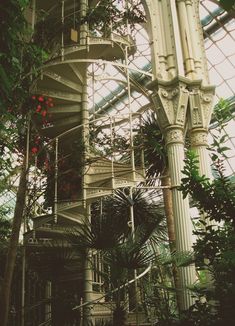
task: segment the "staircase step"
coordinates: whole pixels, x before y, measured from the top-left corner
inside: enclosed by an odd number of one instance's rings
[[[67,115],[66,119],[62,117],[54,120],[52,117],[52,121],[46,124],[41,126],[41,130],[42,134],[50,138],[54,138],[64,132],[76,126],[81,124],[81,119],[80,114],[76,114],[68,116]]]
[[[71,210],[76,209],[78,213],[84,214],[84,208],[82,200],[77,200],[79,201],[64,201],[58,202],[57,207],[57,211],[58,213],[63,212],[67,210]]]
[[[82,93],[82,86],[75,82],[62,76],[52,71],[48,70],[49,71],[44,71],[42,75],[42,79],[41,80],[40,79],[38,84],[40,89],[40,85],[41,83],[44,87],[48,84],[50,87],[51,88],[57,90],[62,90],[62,91],[67,88],[68,88],[68,92],[70,90],[76,91],[74,92]]]
[[[77,102],[75,103],[81,102],[81,95],[76,93],[66,92],[57,90],[53,90],[45,88],[41,88],[37,87],[37,88],[35,91],[36,94],[40,94],[49,97],[51,97],[55,99],[59,99],[66,100],[72,102]]]
[[[48,112],[52,114],[52,117],[58,116],[59,118],[62,114],[63,115],[66,117],[70,115],[70,114],[79,113],[81,112],[81,107],[80,103],[74,104],[62,104],[62,106],[59,102],[58,105],[54,100],[54,107],[50,108]]]
[[[45,214],[47,215],[42,215],[34,217],[33,220],[33,228],[35,229],[45,224],[53,221],[55,217],[55,215],[53,214]]]
[[[101,188],[95,189],[88,189],[90,188],[86,189],[86,199],[89,200],[94,200],[100,197],[105,196],[111,195],[113,193],[112,189],[99,189]]]

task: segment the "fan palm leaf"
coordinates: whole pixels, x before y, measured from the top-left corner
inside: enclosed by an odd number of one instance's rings
[[[129,243],[118,247],[108,253],[105,258],[106,262],[110,265],[113,264],[114,266],[118,266],[122,268],[125,268],[129,270],[133,270],[141,268],[147,267],[149,263],[153,260],[154,256],[153,253],[150,252],[147,247],[143,247],[139,248],[134,241],[131,247],[130,243]]]
[[[86,248],[100,250],[109,250],[120,245],[131,232],[130,228],[128,226],[128,222],[130,219],[130,207],[133,206],[134,217],[136,229],[135,233],[140,245],[146,242],[150,236],[154,234],[155,240],[161,241],[165,241],[166,228],[164,222],[164,216],[160,211],[156,203],[150,202],[143,190],[138,189],[133,192],[132,200],[130,197],[125,191],[117,190],[114,195],[106,198],[102,202],[102,211],[98,202],[92,207],[92,216],[91,221],[85,219],[83,224],[75,228],[66,230],[66,239],[72,244],[80,248]]]
[[[66,235],[67,240],[74,246],[85,249],[108,250],[114,247],[119,245],[119,244],[123,239],[123,230],[120,228],[118,228],[118,221],[111,216],[107,216],[103,214],[97,217],[91,222],[89,220],[85,220],[83,224],[75,228],[67,230]]]
[[[55,240],[57,241],[50,242],[44,245],[40,246],[33,247],[27,249],[30,251],[29,256],[29,263],[30,269],[34,270],[40,274],[44,279],[53,280],[57,279],[58,280],[64,277],[64,276],[68,277],[74,275],[79,276],[79,272],[81,271],[81,267],[84,263],[84,255],[80,252],[76,252],[72,247],[72,246],[65,241],[61,240]]]

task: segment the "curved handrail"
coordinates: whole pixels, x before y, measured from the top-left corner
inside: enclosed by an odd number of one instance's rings
[[[109,116],[102,116],[85,123],[81,124],[73,127],[65,131],[53,138],[48,141],[39,152],[40,154],[42,150],[46,148],[52,144],[57,140],[55,139],[60,139],[69,134],[87,125],[89,125],[92,123],[93,123],[104,120],[108,120],[113,117]],[[118,116],[119,118],[122,117],[124,123],[125,122],[126,122],[129,116],[127,114],[125,115],[120,115]],[[133,116],[138,116],[142,114],[142,110],[141,112],[136,111],[138,112],[133,113]],[[145,106],[148,108],[150,104],[149,104]],[[120,120],[119,123],[120,125]],[[105,126],[106,128],[106,125]]]
[[[124,284],[119,287],[114,289],[114,290],[108,292],[98,298],[92,300],[88,302],[86,302],[72,308],[72,310],[76,310],[81,308],[82,307],[93,304],[98,302],[109,294],[110,294],[114,293],[123,288],[127,286],[128,286],[133,283],[137,280],[141,278],[149,272],[152,266],[152,264],[150,264],[146,269],[146,270],[133,279]]]

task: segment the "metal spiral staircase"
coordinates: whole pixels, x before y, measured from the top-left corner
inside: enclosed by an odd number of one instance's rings
[[[33,230],[25,233],[25,244],[39,246],[51,239],[60,239],[64,232],[65,228],[76,226],[83,222],[87,213],[87,209],[91,203],[104,196],[111,195],[115,189],[133,186],[144,180],[144,172],[143,167],[135,165],[130,158],[130,163],[119,162],[111,157],[97,155],[92,149],[92,145],[89,139],[89,129],[90,119],[88,109],[88,68],[91,63],[112,61],[120,62],[126,58],[127,53],[133,54],[135,50],[134,44],[130,37],[123,37],[111,32],[108,37],[93,37],[86,24],[78,31],[71,30],[71,33],[78,32],[79,37],[76,42],[69,37],[73,34],[62,31],[60,44],[56,44],[55,49],[51,53],[50,59],[43,66],[40,77],[37,81],[33,91],[34,96],[44,96],[53,100],[54,106],[50,108],[50,118],[45,125],[37,119],[33,121],[40,134],[48,139],[48,143],[54,147],[54,172],[53,182],[54,202],[53,213],[39,214],[33,218]],[[77,181],[76,190],[72,196],[60,187],[59,173],[70,176],[70,170],[60,166],[61,153],[73,161],[74,144],[78,144],[84,148],[80,151],[81,156],[75,164],[80,175]],[[63,25],[66,15],[71,15],[71,7],[74,1],[62,1],[62,17],[58,17],[61,13],[58,8],[58,1],[52,0],[48,1],[39,1],[40,9],[50,13],[46,20],[52,18],[61,19]],[[76,1],[78,8],[82,13],[85,1]],[[73,168],[70,184],[74,181],[73,177],[77,170]],[[134,156],[132,147],[130,156]],[[81,273],[76,276],[82,278]]]
[[[62,33],[63,42],[57,50],[45,64],[41,72],[41,77],[37,82],[36,86],[33,90],[34,94],[52,98],[54,103],[54,107],[50,109],[50,122],[45,125],[36,124],[40,133],[52,140],[58,139],[58,146],[57,150],[63,148],[64,153],[69,155],[71,150],[71,144],[75,141],[80,141],[86,148],[84,153],[86,162],[83,168],[81,188],[76,198],[70,201],[68,197],[62,201],[58,200],[57,207],[57,216],[74,220],[79,219],[79,215],[84,210],[78,209],[100,197],[112,194],[113,190],[128,186],[134,186],[136,182],[143,181],[144,175],[142,167],[136,168],[129,164],[114,162],[107,158],[97,157],[89,149],[89,114],[87,106],[87,73],[88,67],[91,63],[103,60],[105,61],[124,60],[126,47],[128,48],[129,54],[133,54],[135,47],[130,37],[123,37],[111,32],[109,37],[97,37],[91,36],[86,26],[80,28],[80,40],[76,43],[70,39],[68,34]],[[56,1],[50,1],[51,8],[55,8],[50,10],[48,2],[39,2],[41,9],[48,10],[50,15],[59,14],[58,9],[55,10]],[[65,1],[63,5],[63,17],[70,13],[73,1]],[[80,11],[84,5],[84,1],[80,1]]]

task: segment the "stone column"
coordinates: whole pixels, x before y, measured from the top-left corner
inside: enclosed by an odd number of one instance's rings
[[[189,93],[188,95],[187,84],[188,80],[186,78],[178,77],[168,82],[157,80],[153,82],[150,86],[154,91],[153,99],[159,123],[165,137],[169,169],[172,185],[172,190],[173,208],[176,237],[176,252],[191,251],[192,249],[192,224],[190,219],[188,198],[184,199],[181,192],[176,189],[180,185],[182,176],[182,171],[184,164],[184,133]],[[196,280],[196,275],[194,265],[179,268],[179,273],[180,289],[179,293],[180,299],[180,310],[185,310],[194,303],[194,300],[187,289],[188,286],[193,285]]]
[[[192,224],[190,219],[188,198],[184,199],[181,192],[176,189],[181,184],[182,172],[184,165],[184,138],[183,129],[177,125],[173,125],[165,130],[168,162],[172,185],[172,189],[173,209],[175,225],[176,248],[176,252],[192,251]],[[195,268],[192,264],[191,266],[179,268],[179,281],[182,293],[179,294],[180,302],[180,309],[184,310],[194,303],[194,301],[190,295],[187,287],[193,284],[196,280]]]
[[[210,121],[213,108],[213,100],[214,96],[215,88],[214,86],[202,86],[200,81],[195,82],[191,82],[189,89],[190,94],[189,97],[189,106],[190,110],[189,119],[189,131],[191,145],[191,149],[193,149],[198,157],[199,165],[199,174],[204,175],[210,179],[212,179],[212,174],[209,155],[207,148],[208,148],[208,130]],[[207,226],[211,226],[216,227],[217,223],[213,220],[208,220],[206,213],[201,213],[201,219],[205,222]],[[213,288],[213,281],[210,273],[206,270],[205,272],[207,284]],[[209,263],[206,259],[205,264]]]

